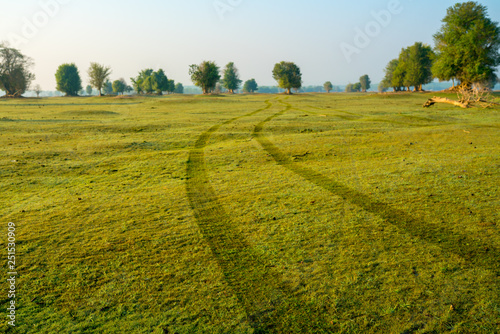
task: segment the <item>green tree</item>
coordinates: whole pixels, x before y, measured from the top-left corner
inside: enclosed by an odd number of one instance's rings
[[[329,81],[328,81],[324,83],[323,87],[327,93],[331,93],[330,92],[333,88],[333,86],[331,82]]]
[[[93,90],[91,85],[87,85],[86,90],[87,95],[90,95],[88,96],[92,95]]]
[[[102,89],[105,95],[111,94],[113,93],[113,89],[112,82],[110,80],[106,80],[106,81],[103,86]]]
[[[433,64],[432,69],[431,69],[434,77],[438,78],[440,82],[445,81],[453,81],[453,87],[455,87],[456,71],[453,57],[438,57],[436,54],[436,60]]]
[[[406,54],[404,48],[401,52],[400,56],[397,63],[397,67],[394,69],[392,78],[391,83],[393,87],[397,87],[397,91],[404,91],[406,86],[405,84],[406,70]]]
[[[405,86],[409,87],[413,86],[415,91],[422,91],[422,85],[432,82],[433,78],[432,71],[432,66],[435,56],[435,55],[431,47],[420,42],[418,42],[406,49],[406,56],[405,63],[406,67],[405,72]]]
[[[154,72],[152,69],[145,69],[140,72],[136,78],[131,78],[134,90],[139,94],[143,94],[144,93],[148,94],[152,94],[154,90],[153,84],[153,80],[154,81],[152,77]]]
[[[111,71],[110,67],[107,67],[94,62],[92,62],[87,72],[90,79],[90,85],[97,89],[99,93],[99,96],[102,96],[101,92],[103,87],[107,80],[109,80],[109,77],[112,71]]]
[[[243,87],[243,91],[249,93],[253,93],[257,91],[258,90],[258,86],[256,80],[254,79],[250,79],[245,82]]]
[[[168,91],[169,87],[169,81],[163,69],[159,69],[158,71],[152,73],[151,76],[151,80],[152,90],[156,92],[157,95],[162,95],[164,91]]]
[[[404,87],[409,91],[410,91],[411,81],[409,80],[408,71],[410,64],[410,55],[409,48],[403,48],[400,53],[399,58],[399,62],[395,72],[394,73],[395,77],[392,79],[394,80]]]
[[[69,64],[63,64],[59,66],[55,74],[57,86],[56,87],[57,90],[66,94],[66,96],[77,96],[79,91],[82,89],[82,83],[78,69],[74,63]]]
[[[401,86],[397,86],[393,85],[393,82],[394,74],[399,64],[399,59],[392,59],[388,64],[385,69],[385,76],[381,83],[382,85],[382,89],[388,90],[387,89],[392,87],[394,91],[394,92],[399,91],[401,90]]]
[[[362,87],[361,83],[357,83],[353,84],[352,88],[354,92],[360,92],[362,88]]]
[[[155,86],[153,74],[155,72],[151,69],[146,69],[144,73],[144,77],[142,81],[142,85],[143,91],[147,94],[153,94],[155,90],[154,84]]]
[[[350,93],[354,92],[353,86],[354,85],[350,83],[350,84],[347,85],[345,89],[345,92]]]
[[[175,86],[175,81],[173,80],[168,80],[168,83],[166,91],[170,94],[174,93],[175,92],[176,84]]]
[[[209,61],[205,61],[198,65],[191,65],[189,72],[191,79],[194,84],[202,89],[203,94],[208,94],[214,90],[221,77],[219,73],[219,67],[213,62]]]
[[[365,75],[361,76],[359,80],[360,80],[361,89],[364,93],[365,92],[369,89],[370,89],[371,85],[371,81],[368,75]]]
[[[175,88],[174,93],[179,94],[184,94],[184,88],[182,83],[177,83],[175,86]]]
[[[285,89],[287,94],[291,94],[291,89],[300,89],[302,85],[302,75],[299,67],[291,62],[287,62],[283,61],[274,65],[273,73],[273,77],[278,83],[279,87]]]
[[[120,80],[115,80],[112,84],[112,88],[114,93],[123,95],[127,87],[127,85],[124,79],[122,78],[118,79]]]
[[[476,2],[470,1],[462,3],[458,3],[448,9],[441,28],[434,36],[437,59],[432,69],[434,76],[441,80],[449,80],[455,78],[459,80],[461,84],[467,87],[471,87],[473,83],[483,83],[489,81],[495,74],[496,67],[500,65],[500,30],[498,24],[489,18],[486,7]]]
[[[6,44],[0,43],[0,89],[6,92],[6,96],[11,97],[20,97],[29,87],[35,78],[34,74],[30,72],[30,69],[33,65],[33,61],[28,57],[24,55],[18,50],[13,48],[9,48]]]
[[[222,86],[227,89],[229,93],[234,94],[234,91],[239,89],[241,85],[242,81],[239,77],[238,69],[235,67],[233,62],[229,62],[226,66],[223,73]]]
[[[147,94],[151,94],[155,93],[162,96],[163,92],[169,91],[170,82],[162,68],[157,71],[153,71],[152,69],[146,69],[142,70],[136,78],[131,78],[132,83],[134,88],[138,94],[146,93]]]
[[[398,61],[397,66],[393,72],[393,80],[392,78],[393,87],[398,87],[405,86],[410,92],[410,87],[414,87],[414,91],[422,91],[422,85],[432,82],[433,78],[432,73],[432,65],[434,58],[434,54],[430,46],[417,42],[412,46],[402,49]]]

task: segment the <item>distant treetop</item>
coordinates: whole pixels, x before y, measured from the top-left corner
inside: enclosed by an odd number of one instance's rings
[[[66,96],[78,96],[78,92],[82,89],[82,83],[80,75],[78,69],[74,63],[69,64],[61,64],[55,74],[57,86],[56,88],[57,90],[66,94]]]
[[[283,61],[274,65],[273,73],[273,77],[278,83],[279,87],[285,89],[287,94],[291,94],[291,89],[300,89],[302,85],[302,75],[300,69],[297,65],[292,62],[287,62]]]
[[[221,77],[219,71],[219,67],[212,61],[205,61],[198,65],[194,64],[190,66],[189,74],[190,74],[192,82],[197,86],[201,88],[204,94],[208,94],[215,90],[216,85],[219,81]]]

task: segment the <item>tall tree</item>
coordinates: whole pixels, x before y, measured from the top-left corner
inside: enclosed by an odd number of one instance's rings
[[[9,48],[6,44],[0,43],[0,90],[6,91],[6,96],[13,97],[20,97],[29,87],[35,78],[34,74],[30,72],[30,69],[33,65],[33,61],[28,57],[24,55],[18,50],[13,48]]]
[[[205,61],[198,65],[191,65],[190,68],[189,73],[194,84],[202,89],[203,94],[207,94],[213,91],[221,77],[219,73],[219,68],[214,62],[210,61]]]
[[[409,91],[411,86],[416,91],[422,91],[422,86],[433,81],[432,70],[431,70],[435,55],[430,46],[424,44],[419,41],[412,46],[402,49],[398,60],[398,64],[393,74],[393,84],[395,87],[398,85],[406,87]]]
[[[361,76],[359,80],[360,80],[361,89],[364,93],[365,92],[369,89],[370,89],[371,85],[371,81],[368,75],[365,75]]]
[[[79,91],[82,89],[82,83],[78,69],[74,63],[69,64],[63,64],[59,66],[55,74],[57,86],[56,88],[57,90],[66,94],[66,96],[77,96]]]
[[[274,65],[273,73],[273,77],[278,83],[279,87],[285,89],[287,94],[291,94],[291,89],[300,89],[302,85],[302,75],[299,67],[295,63],[283,61]]]
[[[330,92],[333,88],[333,86],[331,82],[329,81],[328,81],[324,83],[323,87],[327,93],[331,93]]]
[[[242,81],[239,77],[238,69],[235,67],[233,62],[229,62],[226,66],[223,73],[222,86],[227,89],[229,93],[234,94],[234,91],[240,88]]]
[[[245,82],[243,87],[243,91],[249,93],[253,93],[258,90],[258,86],[256,81],[254,80],[256,79],[250,79]]]
[[[488,17],[487,8],[477,2],[470,1],[462,3],[458,3],[448,9],[441,28],[434,36],[437,59],[433,67],[433,75],[441,80],[457,79],[466,87],[471,87],[473,83],[484,83],[491,79],[495,74],[496,67],[500,65],[500,30],[498,23],[494,22]]]
[[[90,79],[90,85],[97,89],[99,93],[99,96],[102,96],[101,92],[104,85],[107,80],[109,80],[109,77],[112,71],[111,71],[110,67],[107,67],[103,65],[93,62],[92,62],[88,70],[88,75]]]
[[[423,91],[422,86],[429,83],[433,81],[432,69],[432,65],[435,59],[435,55],[431,47],[420,42],[416,42],[413,46],[409,47],[408,51],[409,55],[407,67],[406,79],[411,87],[412,85],[415,91]]]

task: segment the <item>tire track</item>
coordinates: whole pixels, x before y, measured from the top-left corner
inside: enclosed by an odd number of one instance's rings
[[[233,221],[219,201],[214,189],[210,184],[205,161],[204,150],[213,134],[219,130],[222,125],[226,125],[244,117],[249,117],[271,108],[273,104],[268,100],[265,107],[248,114],[234,118],[212,127],[201,135],[190,152],[187,164],[187,181],[186,185],[189,202],[204,237],[207,241],[223,272],[225,279],[245,309],[250,326],[258,333],[333,333],[339,330],[328,323],[324,317],[325,310],[316,309],[310,305],[304,304],[292,289],[283,281],[283,277],[271,268],[269,264],[255,252],[245,239],[237,230]]]
[[[377,200],[350,188],[311,169],[300,166],[295,163],[266,137],[263,130],[265,125],[293,108],[291,104],[279,101],[285,105],[285,109],[267,118],[256,126],[253,134],[260,144],[273,158],[277,163],[305,179],[337,196],[339,196],[357,206],[384,219],[389,223],[405,231],[409,234],[440,247],[444,253],[456,254],[466,261],[468,265],[491,270],[500,276],[500,251],[496,247],[484,243],[480,240],[468,235],[458,233],[449,229],[445,226],[423,221],[403,211],[392,207],[388,204]]]

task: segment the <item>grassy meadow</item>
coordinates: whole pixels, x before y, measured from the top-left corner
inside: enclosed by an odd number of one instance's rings
[[[8,326],[6,316],[1,317],[0,332],[5,333],[351,333],[500,333],[500,121],[499,108],[466,110],[446,105],[422,108],[429,94],[301,94],[291,95],[180,96],[121,98],[59,98],[0,100],[0,215],[2,256],[7,259],[7,222],[17,223],[17,327]],[[7,286],[4,278],[1,308],[8,307]]]

